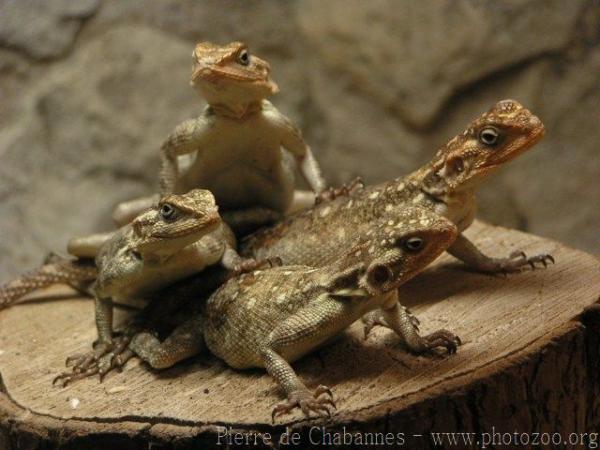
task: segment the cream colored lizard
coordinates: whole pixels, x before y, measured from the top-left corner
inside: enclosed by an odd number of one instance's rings
[[[317,163],[297,128],[265,98],[279,90],[270,77],[270,67],[267,62],[251,54],[246,43],[236,42],[221,46],[201,41],[193,52],[193,68],[191,84],[209,104],[199,118],[186,121],[179,125],[162,145],[161,189],[163,193],[173,192],[180,193],[196,187],[212,190],[222,211],[237,210],[260,207],[279,213],[308,206],[314,202],[314,194],[294,190],[294,173],[297,166],[314,193],[320,193],[325,187]],[[119,205],[113,216],[118,224],[126,223],[142,209],[151,205],[154,198],[150,197]]]

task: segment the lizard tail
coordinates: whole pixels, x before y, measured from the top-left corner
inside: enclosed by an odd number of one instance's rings
[[[88,261],[68,260],[62,260],[45,264],[38,269],[34,270],[0,286],[0,309],[3,309],[19,301],[26,295],[36,290],[55,284],[67,284],[75,287],[94,281],[97,275],[97,270],[95,266]]]

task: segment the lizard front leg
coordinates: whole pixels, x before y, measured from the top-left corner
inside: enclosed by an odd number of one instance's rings
[[[390,325],[387,322],[381,309],[377,309],[370,312],[362,316],[361,321],[363,322],[364,330],[364,339],[368,338],[370,333],[375,326],[380,326],[391,329]],[[412,313],[409,309],[404,307],[405,312],[409,317],[411,323],[417,332],[419,331],[419,327],[420,323],[419,319],[415,316]]]
[[[447,330],[442,329],[425,336],[421,336],[415,323],[412,315],[408,313],[407,309],[398,302],[394,302],[392,306],[386,309],[382,308],[383,316],[387,325],[399,335],[413,353],[420,354],[428,350],[434,349],[438,347],[444,347],[449,354],[455,353],[461,342],[460,338]]]
[[[282,264],[281,259],[277,258],[261,259],[247,258],[241,257],[233,247],[227,245],[221,260],[221,265],[230,272],[231,276],[255,270],[271,267],[279,266]]]
[[[202,148],[208,131],[211,128],[209,122],[205,116],[202,116],[197,119],[192,119],[185,121],[176,127],[174,131],[166,140],[161,147],[161,162],[160,183],[161,193],[164,194],[173,192],[179,177],[178,156],[191,153]]]
[[[101,373],[98,365],[100,360],[115,349],[115,344],[112,327],[113,321],[113,303],[111,298],[107,298],[96,295],[95,300],[95,317],[98,336],[98,340],[94,343],[93,350],[87,353],[69,356],[66,361],[67,367],[72,367],[72,371],[63,373],[58,376],[54,379],[53,384],[61,384],[64,386],[73,381],[90,376],[94,374],[99,374],[101,378],[109,369],[113,362],[104,360],[103,366],[106,370]],[[119,339],[118,345],[126,346],[130,341]]]
[[[546,267],[549,262],[554,263],[555,261],[551,255],[545,253],[529,257],[522,251],[517,251],[512,253],[506,258],[492,258],[485,255],[469,240],[461,233],[452,245],[447,251],[452,255],[461,260],[470,267],[478,271],[491,273],[504,272],[513,272],[522,270],[524,267],[529,266],[534,270],[536,267],[536,262]]]
[[[120,372],[124,366],[136,354],[128,347],[133,336],[140,332],[142,324],[138,321],[133,321],[117,336],[113,336],[111,349],[102,353],[95,349],[90,353],[73,356],[67,359],[67,366],[73,366],[71,372],[64,372],[60,374],[53,380],[53,384],[62,386],[63,387],[75,381],[93,376],[98,375],[102,381],[106,374],[115,369]]]

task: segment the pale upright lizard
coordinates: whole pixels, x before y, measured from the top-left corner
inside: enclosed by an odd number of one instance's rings
[[[418,353],[441,346],[451,353],[455,352],[460,340],[449,331],[439,330],[427,336],[420,336],[413,318],[397,300],[397,287],[420,272],[452,243],[458,232],[453,223],[443,217],[424,209],[406,208],[393,218],[373,222],[371,230],[333,264],[318,268],[303,266],[286,266],[248,273],[232,279],[214,293],[206,303],[203,328],[205,342],[210,351],[224,360],[233,368],[265,367],[287,396],[287,402],[274,407],[273,417],[299,406],[306,415],[311,411],[330,414],[327,405],[334,406],[329,388],[320,385],[312,394],[298,377],[289,364],[335,337],[369,310],[380,309],[392,329],[400,336],[411,351]]]
[[[246,43],[234,42],[223,46],[202,42],[196,45],[193,55],[192,85],[208,104],[201,116],[184,122],[178,126],[162,145],[161,191],[180,193],[198,187],[210,189],[222,211],[251,209],[267,215],[266,221],[274,216],[267,212],[286,213],[289,209],[309,206],[314,200],[314,194],[296,191],[296,200],[298,204],[294,205],[294,174],[296,165],[314,193],[320,193],[325,186],[318,165],[297,127],[264,98],[278,91],[278,86],[270,79],[270,67],[267,62],[251,54]],[[113,216],[118,224],[126,223],[142,209],[151,205],[154,198],[150,197],[118,205]]]
[[[262,258],[277,255],[286,264],[302,264],[321,266],[335,260],[341,251],[347,248],[353,234],[366,232],[373,221],[384,215],[393,217],[410,205],[426,208],[450,219],[461,232],[470,226],[475,216],[475,189],[501,166],[530,148],[541,139],[545,131],[542,121],[513,99],[499,102],[469,125],[466,130],[439,149],[435,156],[429,163],[407,176],[365,188],[355,188],[346,195],[336,196],[296,215],[288,217],[275,226],[258,231],[240,244],[241,254]],[[544,265],[553,260],[552,255],[542,254],[527,258],[523,251],[517,251],[505,258],[487,257],[461,233],[448,251],[474,269],[486,272],[515,271],[538,262]]]
[[[165,195],[159,202],[157,206],[142,213],[132,222],[111,235],[101,248],[93,266],[89,260],[73,261],[55,261],[0,287],[0,306],[6,306],[17,301],[31,291],[57,283],[77,284],[92,283],[91,290],[95,297],[96,322],[99,339],[94,352],[74,361],[76,371],[83,371],[101,356],[112,350],[115,344],[112,329],[113,299],[145,298],[176,281],[201,271],[208,266],[219,263],[228,269],[238,271],[254,267],[254,261],[241,259],[235,250],[235,238],[227,226],[222,222],[213,196],[209,191],[198,189],[183,195]],[[106,361],[107,365],[101,368],[100,375],[109,369],[111,361]],[[118,345],[127,345],[126,341]]]

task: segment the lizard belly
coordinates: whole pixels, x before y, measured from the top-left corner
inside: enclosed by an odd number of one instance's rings
[[[249,165],[235,165],[221,171],[215,171],[212,176],[206,178],[204,187],[210,190],[215,196],[217,203],[225,209],[240,209],[257,206],[264,206],[282,212],[286,210],[293,198],[294,179],[293,172],[274,167],[267,171],[262,170],[262,168]]]
[[[198,152],[195,159],[187,169],[183,171],[175,187],[175,192],[183,193],[195,188],[209,189],[214,194],[218,204],[225,208],[234,209],[256,206],[265,206],[283,212],[289,205],[293,198],[295,165],[293,159],[286,150],[282,149],[277,135],[260,114],[242,122],[221,118],[216,119],[209,139]]]

